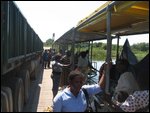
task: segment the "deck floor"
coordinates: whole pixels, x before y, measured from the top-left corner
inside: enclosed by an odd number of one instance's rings
[[[47,107],[52,105],[52,97],[53,99],[52,90],[52,79],[50,77],[52,70],[53,69],[42,69],[41,65],[38,70],[36,76],[37,74],[37,78],[35,80],[31,81],[30,88],[30,95],[29,100],[25,107],[23,111],[26,112],[43,112],[46,108],[47,110]]]

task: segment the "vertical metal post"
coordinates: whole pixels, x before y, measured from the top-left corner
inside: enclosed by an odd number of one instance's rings
[[[73,28],[72,39],[72,45],[71,50],[72,48],[71,53],[72,51],[71,57],[71,61],[72,65],[71,70],[74,70],[75,66],[74,59],[75,54],[74,56],[74,52],[75,48],[74,50],[75,42],[75,34],[76,30],[77,29]]]
[[[108,4],[107,11],[107,24],[106,22],[107,26],[107,52],[106,57],[107,55],[106,62],[109,63],[111,59],[111,46],[112,42],[111,35],[111,12],[109,8],[109,6]],[[108,95],[109,91],[109,86],[110,82],[109,78],[110,80],[110,69],[109,65],[107,65],[106,70],[105,76],[106,78],[106,82],[105,87],[106,85],[105,89],[105,93],[107,93]]]
[[[117,34],[116,38],[117,36],[117,52],[116,57],[116,61],[118,61],[119,55],[119,38],[120,38]]]
[[[90,49],[90,40],[88,43],[88,49],[90,52],[91,47]],[[88,56],[88,60],[90,60],[90,53],[88,53],[89,55]]]
[[[91,49],[91,63],[92,61],[93,57],[92,59],[93,47],[93,42],[92,40]]]
[[[23,30],[24,34],[24,54],[26,58],[27,50],[27,33],[26,35],[27,29],[27,24],[25,19],[24,21],[25,25],[24,26],[24,32]]]

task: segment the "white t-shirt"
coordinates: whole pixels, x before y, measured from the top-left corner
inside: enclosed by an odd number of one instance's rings
[[[123,73],[120,77],[118,81],[118,84],[117,84],[115,92],[124,91],[126,92],[130,95],[131,94],[135,91],[139,90],[139,87],[132,73],[130,72],[127,72]]]
[[[80,56],[78,59],[78,67],[82,67],[81,68],[83,67],[87,67],[88,65],[88,61],[87,57],[83,58]]]

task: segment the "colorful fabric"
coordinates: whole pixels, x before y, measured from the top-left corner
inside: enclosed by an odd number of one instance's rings
[[[134,95],[129,95],[129,96],[126,100],[125,102],[120,105],[120,108],[126,112],[135,112],[135,111],[145,107],[149,104],[149,90],[144,90],[146,91],[136,91],[132,94]]]

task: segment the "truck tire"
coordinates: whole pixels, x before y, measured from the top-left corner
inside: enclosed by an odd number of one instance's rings
[[[7,85],[12,89],[13,103],[13,111],[16,112],[21,112],[23,110],[24,102],[24,91],[23,80],[21,78],[11,77],[12,78],[7,81]]]
[[[26,104],[28,100],[29,96],[29,92],[30,82],[30,78],[29,71],[26,69],[24,69],[20,71],[19,76],[20,77],[22,78],[24,86],[24,103]]]
[[[22,79],[18,78],[13,78],[17,80],[16,81],[14,88],[14,97],[13,95],[14,99],[14,111],[17,112],[21,112],[23,110],[24,102],[24,88]]]
[[[6,93],[1,90],[1,111],[4,112],[9,112],[8,98]]]
[[[31,61],[30,66],[30,73],[32,73],[35,69],[35,65],[34,61]]]
[[[38,64],[37,60],[34,60],[35,68],[36,69]]]
[[[35,80],[36,79],[35,76],[35,65],[34,61],[31,61],[30,66],[31,70],[30,68],[30,76],[31,80]]]
[[[9,112],[13,112],[13,103],[12,92],[10,88],[8,87],[6,87],[2,86],[1,89],[4,93],[5,92],[8,98],[8,100]]]
[[[34,61],[35,65],[35,71],[34,69],[35,72],[34,77],[36,80],[38,73],[37,72],[38,68],[38,64],[37,60]]]

